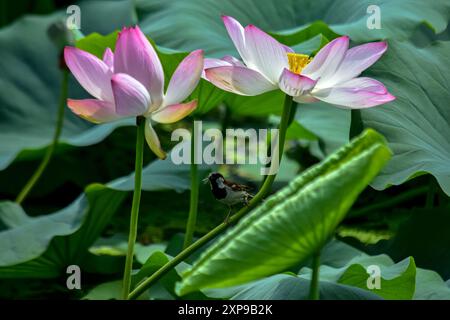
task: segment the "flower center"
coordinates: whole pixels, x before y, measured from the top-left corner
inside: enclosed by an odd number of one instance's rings
[[[298,74],[302,73],[301,72],[307,65],[312,59],[308,55],[295,53],[287,53],[289,68],[291,72]]]

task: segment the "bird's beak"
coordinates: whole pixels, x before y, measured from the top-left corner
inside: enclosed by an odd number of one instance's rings
[[[209,178],[207,177],[201,181],[205,184],[207,184],[209,182]]]

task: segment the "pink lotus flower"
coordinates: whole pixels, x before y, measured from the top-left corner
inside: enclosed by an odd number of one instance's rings
[[[197,106],[196,100],[185,103],[180,103],[191,94],[200,80],[203,68],[203,52],[199,50],[190,53],[179,65],[173,75],[164,94],[164,75],[161,63],[154,49],[138,26],[123,29],[119,34],[114,54],[108,47],[105,51],[103,61],[89,53],[73,47],[66,47],[64,51],[65,62],[82,87],[97,99],[90,99],[78,100],[68,99],[68,106],[74,113],[87,120],[96,123],[102,123],[116,120],[121,118],[142,116],[146,117],[145,132],[146,140],[149,146],[158,157],[165,158],[165,153],[161,148],[158,137],[152,126],[152,121],[160,123],[172,123],[180,120],[192,112]]]
[[[376,62],[387,49],[387,42],[375,42],[362,45],[349,49],[349,39],[346,35],[333,40],[320,50],[313,59],[306,55],[294,53],[292,49],[280,43],[257,27],[250,25],[244,28],[232,17],[224,16],[223,20],[226,28],[243,61],[227,56],[221,59],[205,59],[205,64],[203,77],[221,89],[238,94],[251,96],[261,94],[279,88],[287,94],[293,97],[294,101],[302,103],[313,102],[320,100],[345,108],[366,108],[386,103],[395,99],[387,90],[381,82],[367,77],[358,77],[360,73]]]

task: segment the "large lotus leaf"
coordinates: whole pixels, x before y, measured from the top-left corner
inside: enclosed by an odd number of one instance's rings
[[[291,29],[292,37],[305,40],[305,28],[300,26],[306,26],[310,23],[321,20],[328,24],[317,25],[321,30],[322,34],[330,36],[330,29],[336,33],[349,35],[353,40],[361,42],[385,38],[400,39],[408,38],[414,33],[418,26],[424,23],[432,27],[437,33],[445,30],[450,14],[450,3],[445,0],[426,2],[419,0],[395,0],[391,1],[373,0],[364,0],[360,1],[348,0],[337,1],[333,0],[286,0],[281,2],[277,0],[238,0],[218,1],[214,0],[168,1],[155,0],[151,1],[141,0],[137,2],[137,11],[141,26],[158,44],[177,49],[188,50],[203,48],[210,54],[220,56],[236,52],[219,16],[224,14],[233,16],[244,24],[253,24],[267,31],[278,31]],[[378,5],[381,15],[381,29],[371,29],[367,28],[367,22],[371,15],[366,11],[370,5]]]
[[[56,121],[57,107],[60,93],[61,73],[58,67],[59,61],[58,50],[47,35],[47,30],[51,24],[67,17],[62,13],[57,13],[49,16],[26,16],[11,25],[0,30],[0,71],[1,75],[0,82],[0,170],[5,168],[24,150],[28,150],[29,157],[32,150],[42,149],[48,145],[52,138]],[[92,1],[80,4],[82,15],[81,31],[87,33],[97,29],[103,32],[110,32],[132,22],[132,12],[129,1]],[[76,146],[83,146],[93,144],[102,140],[116,127],[125,124],[119,122],[95,127],[75,116],[70,112],[66,112],[62,134],[61,142]],[[69,96],[83,96],[82,90],[72,79],[69,86]],[[35,152],[34,157],[40,156],[42,152]]]
[[[130,175],[116,180],[107,185],[92,185],[87,188],[84,194],[67,207],[57,212],[36,217],[29,217],[20,206],[11,202],[0,202],[0,220],[7,228],[0,231],[0,278],[11,278],[24,277],[45,278],[58,276],[70,264],[88,264],[93,260],[87,249],[92,245],[118,208],[129,191],[133,190],[134,175]],[[187,190],[190,186],[189,173],[189,166],[180,166],[176,167],[168,160],[158,160],[145,167],[143,173],[143,191],[152,191],[172,189],[179,191]]]
[[[385,299],[412,299],[415,291],[416,273],[416,268],[413,258],[406,259],[396,264],[390,265],[383,264],[383,261],[377,257],[376,257],[350,265],[340,277],[338,281],[340,283],[353,286],[376,293]],[[371,289],[367,286],[368,273],[366,269],[370,266],[376,266],[380,268],[380,287]]]
[[[81,196],[73,203],[61,211],[38,217],[28,217],[21,207],[15,203],[7,202],[0,203],[0,218],[8,228],[0,233],[1,242],[0,265],[0,278],[47,278],[56,277],[65,271],[66,267],[70,265],[81,265],[89,256],[87,249],[94,242],[124,199],[125,194],[106,189],[100,185],[91,185],[86,190],[85,194]]]
[[[230,298],[233,300],[305,300],[309,299],[310,281],[295,275],[280,274],[258,281]],[[321,300],[378,300],[382,298],[374,294],[366,291],[359,288],[327,281],[320,281],[319,286]]]
[[[267,200],[259,207],[253,211],[234,228],[210,247],[184,276],[178,292],[182,294],[198,289],[230,286],[244,283],[276,273],[304,260],[321,247],[333,233],[335,229],[359,194],[374,177],[388,160],[390,155],[383,138],[376,132],[370,130],[365,132],[351,143],[338,151],[322,163],[306,171],[292,181],[289,185]]]
[[[391,103],[362,111],[362,119],[365,126],[374,128],[385,136],[394,154],[392,159],[372,184],[376,189],[382,189],[390,185],[398,185],[415,176],[425,173],[430,173],[435,176],[442,189],[448,194],[450,194],[450,83],[450,42],[436,42],[426,48],[418,48],[407,42],[390,41],[388,52],[367,74],[383,82],[397,99]]]
[[[412,37],[411,40],[416,46],[420,47],[424,47],[431,44],[432,42],[437,41],[449,41],[450,39],[450,24],[448,24],[447,29],[442,32],[437,34],[425,26],[423,26],[419,27]]]
[[[320,280],[343,284],[359,288],[380,296],[385,299],[396,299],[409,300],[413,298],[415,292],[416,280],[416,267],[414,261],[411,257],[404,260],[396,264],[386,255],[381,255],[377,256],[360,256],[350,260],[347,264],[339,268],[335,268],[325,265],[321,266],[320,271]],[[378,268],[380,272],[380,280],[379,287],[369,288],[368,286],[369,278],[368,267]],[[306,279],[310,279],[311,275],[311,269],[305,268],[300,271],[300,276]]]
[[[416,288],[414,296],[414,300],[450,300],[450,287],[436,272],[419,268],[418,267],[416,275]]]
[[[320,272],[320,299],[379,299],[383,297],[387,299],[450,299],[450,289],[438,274],[432,271],[415,267],[413,259],[408,258],[396,264],[386,255],[371,256],[343,242],[336,240],[332,240],[322,250],[320,259],[321,263]],[[279,274],[247,284],[229,288],[204,290],[205,295],[212,298],[229,299],[308,299],[311,274],[311,268],[304,267],[300,270],[299,275],[289,274]],[[380,267],[381,275],[381,289],[367,289],[367,282],[369,275],[366,270],[369,265],[376,265]]]
[[[76,4],[80,7],[81,17],[80,21],[81,25],[81,32],[86,35],[95,32],[102,34],[106,34],[114,30],[121,29],[122,27],[131,25],[136,23],[135,8],[134,1],[130,0],[83,0]]]
[[[412,267],[416,260],[414,256],[414,263],[411,258],[406,258],[395,265],[391,258],[384,254],[375,256],[370,256],[363,252],[342,242],[336,240],[329,243],[322,252],[321,261],[321,280],[334,281],[351,285],[358,285],[359,278],[359,286],[364,289],[376,293],[389,299],[394,298],[398,298],[402,295],[410,296],[413,290],[413,300],[436,299],[450,300],[450,289],[442,278],[436,272],[418,267]],[[366,269],[369,265],[376,265],[380,267],[382,280],[381,290],[375,289],[370,290],[365,286],[368,276]],[[410,281],[413,277],[413,268],[415,271],[415,285]]]

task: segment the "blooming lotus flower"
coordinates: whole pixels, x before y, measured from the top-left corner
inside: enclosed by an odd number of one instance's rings
[[[64,51],[65,63],[83,88],[96,99],[90,99],[78,100],[68,99],[68,106],[74,113],[87,120],[96,123],[110,122],[121,118],[142,116],[146,118],[145,129],[145,135],[148,145],[158,157],[165,158],[165,153],[161,148],[158,137],[152,126],[152,121],[168,124],[178,121],[190,114],[197,106],[196,100],[185,103],[181,103],[192,93],[200,80],[203,68],[203,52],[199,50],[191,52],[179,65],[173,75],[164,94],[164,75],[161,63],[154,49],[138,26],[123,29],[119,34],[114,54],[108,47],[104,52],[103,61],[85,51],[72,47],[66,47]]]
[[[223,16],[223,20],[226,28],[243,62],[233,57],[227,56],[221,59],[205,59],[205,64],[203,77],[221,89],[238,94],[251,96],[256,95],[279,88],[288,95],[292,96],[294,101],[301,103],[308,102],[314,102],[319,100],[345,108],[366,108],[386,103],[395,99],[380,81],[366,77],[358,77],[360,73],[376,62],[387,49],[387,42],[374,42],[354,47],[349,50],[349,38],[345,36],[337,38],[326,45],[312,58],[306,55],[294,53],[292,49],[280,43],[257,27],[250,25],[244,28],[233,17]]]

